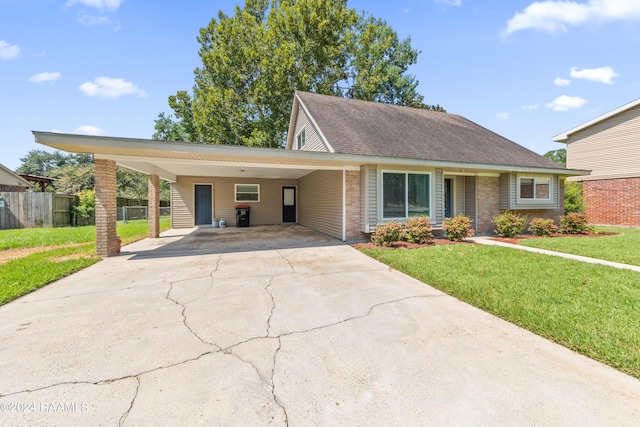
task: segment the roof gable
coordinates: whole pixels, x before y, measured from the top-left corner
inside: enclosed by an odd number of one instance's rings
[[[562,169],[562,166],[552,161],[458,115],[378,103],[303,92],[297,92],[296,96],[321,130],[327,141],[337,153],[441,161]]]
[[[31,188],[33,185],[20,176],[6,167],[0,163],[0,184],[11,185],[22,187]]]
[[[557,135],[552,138],[553,141],[558,142],[567,142],[570,136],[585,129],[590,127],[601,123],[617,115],[630,110],[636,107],[640,106],[640,98],[639,98],[620,107],[595,118],[578,126],[567,131]]]

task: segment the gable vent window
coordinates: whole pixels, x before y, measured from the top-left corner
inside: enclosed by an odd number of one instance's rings
[[[235,184],[235,202],[260,202],[260,184]]]
[[[551,196],[551,182],[550,178],[543,178],[521,177],[519,179],[519,198],[525,200],[550,200]]]
[[[299,150],[303,148],[306,142],[306,132],[304,128],[303,128],[297,137],[297,149]]]

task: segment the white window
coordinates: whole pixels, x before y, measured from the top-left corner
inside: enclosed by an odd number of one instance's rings
[[[297,136],[297,149],[299,150],[303,148],[306,142],[306,132],[304,127]]]
[[[382,172],[382,211],[384,219],[403,219],[418,216],[430,216],[430,173],[396,172]]]
[[[235,202],[260,202],[260,184],[235,184]]]
[[[530,200],[530,201],[541,200],[547,201],[551,199],[551,179],[548,177],[527,177],[523,176],[518,178],[518,198],[525,201]]]

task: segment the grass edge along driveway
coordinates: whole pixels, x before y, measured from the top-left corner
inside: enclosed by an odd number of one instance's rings
[[[85,227],[37,229],[0,230],[0,250],[24,248],[39,248],[37,252],[0,264],[0,306],[17,298],[96,263],[102,259],[95,254],[95,226],[85,226]],[[124,245],[146,238],[148,233],[148,225],[146,220],[134,220],[125,224],[117,222],[117,233],[122,239]],[[164,231],[170,228],[170,217],[161,217],[160,231]],[[65,244],[73,246],[60,247],[47,249],[48,246]]]
[[[360,249],[366,254],[439,290],[530,331],[640,379],[640,284],[640,273],[556,257],[500,247],[463,244],[435,246],[410,250]]]

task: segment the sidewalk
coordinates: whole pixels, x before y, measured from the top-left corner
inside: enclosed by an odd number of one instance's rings
[[[526,251],[565,258],[595,264],[603,265],[621,269],[626,269],[640,272],[640,266],[636,266],[599,259],[553,251],[502,242],[500,241],[494,240],[489,236],[475,236],[466,240],[479,244],[499,246]]]

